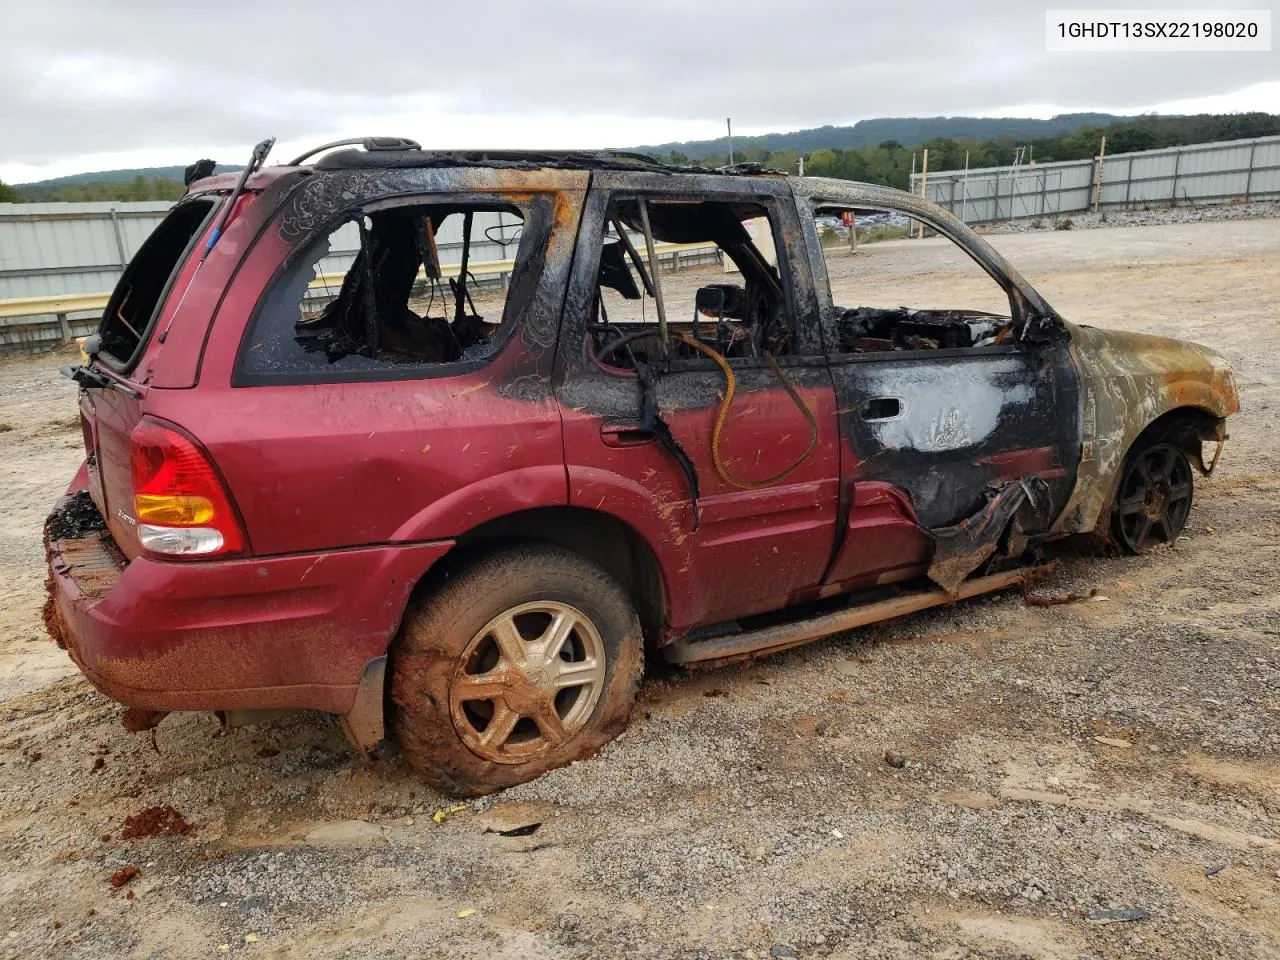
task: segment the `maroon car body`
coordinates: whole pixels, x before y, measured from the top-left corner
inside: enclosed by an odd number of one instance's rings
[[[610,156],[426,153],[407,148],[334,153],[313,166],[274,167],[251,175],[238,195],[233,175],[199,180],[135,259],[109,306],[94,357],[77,376],[87,459],[47,524],[51,630],[98,689],[138,711],[316,709],[343,715],[352,739],[364,748],[381,738],[387,652],[412,609],[488,547],[547,541],[583,556],[624,588],[650,646],[683,650],[718,623],[747,636],[774,610],[828,610],[831,598],[903,596],[914,583],[953,597],[1042,539],[1106,525],[1121,469],[1093,454],[1097,431],[1113,430],[1123,453],[1151,423],[1179,410],[1172,441],[1198,461],[1200,439],[1222,436],[1222,419],[1236,408],[1229,369],[1208,351],[1167,341],[1138,346],[1145,358],[1099,389],[1072,340],[1107,358],[1105,345],[1066,324],[996,252],[938,208],[890,190],[774,176],[682,171]],[[317,280],[291,272],[320,235],[350,222],[370,263],[407,203],[438,230],[445,216],[504,210],[523,224],[501,326],[481,349],[447,362],[376,363],[380,347],[355,349],[351,324],[322,331],[322,358],[270,340],[272,291]],[[648,385],[636,374],[657,356],[605,363],[600,314],[601,248],[638,223],[635,197],[653,204],[656,238],[688,243],[702,224],[735,256],[733,217],[765,211],[778,262],[746,285],[787,328],[754,354],[733,356],[734,416],[714,444],[724,371],[691,350],[669,356]],[[856,350],[828,290],[812,214],[835,205],[903,209],[955,239],[1010,295],[1010,341]],[[938,396],[964,393],[966,438],[941,442]],[[915,317],[977,339],[974,317]],[[1117,381],[1140,410],[1119,409]],[[346,281],[340,298],[359,299],[359,282]],[[175,469],[189,486],[160,489]],[[370,268],[366,303],[382,294]],[[688,205],[703,204],[698,221],[680,219]],[[767,486],[732,477],[768,478],[793,467]],[[880,343],[864,322],[858,342]],[[913,427],[911,410],[934,408]]]

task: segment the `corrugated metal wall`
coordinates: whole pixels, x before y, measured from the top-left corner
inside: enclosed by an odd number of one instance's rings
[[[109,291],[114,287],[126,264],[171,206],[168,202],[116,203],[88,203],[54,203],[0,204],[0,299]]]
[[[1280,198],[1280,136],[1108,155],[1103,159],[1100,198],[1103,209],[1140,209],[1176,205]],[[925,189],[927,197],[968,222],[983,222],[1085,211],[1093,207],[1097,163],[1091,159],[1009,167],[929,172]],[[922,178],[918,173],[912,177],[912,191],[920,194]]]

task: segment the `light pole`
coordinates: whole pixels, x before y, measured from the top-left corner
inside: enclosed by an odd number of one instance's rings
[[[726,118],[726,122],[728,134],[728,162],[729,166],[732,166],[734,162],[733,157],[733,148],[732,133],[731,118]]]

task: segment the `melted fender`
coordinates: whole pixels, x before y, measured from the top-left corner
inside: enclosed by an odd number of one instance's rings
[[[1052,531],[1056,533],[1088,532],[1096,526],[1111,497],[1127,452],[1140,434],[1153,420],[1175,409],[1191,407],[1221,419],[1239,411],[1239,400],[1233,373],[1225,359],[1209,348],[1171,338],[1069,325],[1072,355],[1080,373],[1082,416],[1082,453],[1075,486]]]

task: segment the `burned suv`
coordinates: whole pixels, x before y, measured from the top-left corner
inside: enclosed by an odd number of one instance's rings
[[[513,784],[592,752],[625,728],[649,649],[679,664],[739,659],[1021,582],[1045,540],[1092,531],[1135,553],[1179,536],[1192,502],[1192,466],[1207,473],[1201,442],[1225,440],[1224,419],[1239,408],[1232,370],[1215,352],[1186,342],[1070,325],[983,239],[939,207],[893,189],[739,168],[707,172],[620,154],[425,151],[410,141],[375,139],[265,169],[266,143],[241,175],[197,176],[127,268],[76,379],[87,458],[46,524],[50,630],[96,687],[127,706],[130,729],[151,727],[170,711],[213,710],[233,724],[282,707],[334,712],[361,751],[390,738],[438,789],[467,796]],[[902,216],[937,238],[898,248],[950,247],[991,287],[995,308],[975,310],[832,302],[831,257],[830,216]]]

